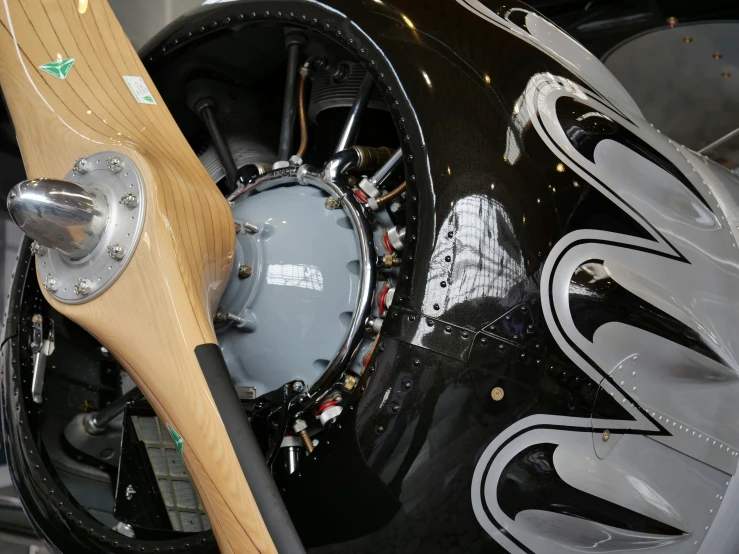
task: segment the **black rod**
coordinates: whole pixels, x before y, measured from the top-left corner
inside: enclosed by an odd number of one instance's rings
[[[223,192],[230,193],[236,189],[237,183],[237,169],[236,164],[225,137],[221,131],[216,118],[214,101],[209,98],[204,98],[197,103],[196,108],[200,113],[217,154],[225,170],[227,183],[227,189]]]
[[[220,348],[215,344],[205,344],[195,347],[195,353],[213,399],[218,410],[257,506],[279,554],[305,554],[305,550],[283,501],[273,477],[266,464],[264,455],[259,445],[236,392]]]
[[[128,392],[112,402],[107,406],[91,416],[90,422],[96,427],[100,429],[104,428],[118,415],[123,412],[130,402],[137,400],[143,396],[141,392],[137,387]]]
[[[351,108],[335,150],[338,153],[352,146],[358,135],[360,118],[370,99],[374,83],[372,76],[367,72],[364,77],[354,102]]]
[[[293,133],[295,123],[296,111],[296,93],[297,81],[299,73],[299,60],[302,48],[305,40],[302,34],[294,32],[290,32],[286,37],[286,45],[288,52],[288,58],[285,91],[283,106],[278,154],[278,160],[284,161],[289,159],[291,153]]]

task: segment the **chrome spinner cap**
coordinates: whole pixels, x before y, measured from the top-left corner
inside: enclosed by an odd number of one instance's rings
[[[104,195],[97,191],[84,188],[74,182],[52,179],[34,179],[23,181],[13,187],[8,196],[7,205],[10,216],[22,231],[43,246],[54,249],[74,259],[80,259],[91,253],[101,240],[108,220],[109,210]]]

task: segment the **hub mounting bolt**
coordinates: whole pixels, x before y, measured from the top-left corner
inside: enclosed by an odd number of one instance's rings
[[[45,280],[43,284],[44,288],[49,292],[57,292],[59,285],[59,280],[53,277],[50,273]]]
[[[127,208],[132,209],[136,208],[138,205],[138,197],[134,194],[129,192],[124,195],[119,202],[119,203]]]
[[[92,287],[92,280],[85,278],[79,278],[74,287],[74,291],[77,296],[86,296],[90,294]]]
[[[118,244],[114,244],[107,247],[109,255],[112,259],[117,260],[122,260],[125,256],[126,248]]]
[[[73,169],[78,173],[83,174],[87,173],[92,170],[92,165],[90,161],[84,157],[76,158],[75,164]]]
[[[32,255],[41,256],[43,256],[49,250],[44,246],[43,246],[37,242],[35,240],[31,245],[30,250]]]
[[[124,167],[124,163],[119,157],[115,156],[107,159],[107,164],[108,170],[114,173],[120,173]]]

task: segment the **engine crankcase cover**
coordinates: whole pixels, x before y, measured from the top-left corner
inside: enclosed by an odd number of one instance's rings
[[[321,376],[336,353],[347,332],[358,299],[360,256],[358,238],[349,219],[343,210],[325,208],[326,195],[321,190],[308,186],[293,185],[276,188],[238,199],[233,208],[235,222],[246,221],[258,226],[259,232],[252,234],[243,232],[238,235],[233,270],[219,310],[243,318],[243,322],[229,320],[216,326],[216,332],[235,386],[256,387],[256,394],[261,395],[294,380],[302,380],[308,387]]]

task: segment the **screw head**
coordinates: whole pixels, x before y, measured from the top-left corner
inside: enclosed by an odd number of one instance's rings
[[[79,278],[74,287],[74,291],[77,296],[85,296],[89,295],[92,289],[92,280],[85,278]]]
[[[293,391],[298,392],[302,392],[304,389],[304,383],[300,381],[297,381],[293,383],[292,387]]]
[[[76,158],[75,164],[73,170],[81,174],[87,173],[92,170],[92,165],[90,161],[83,157]]]
[[[138,200],[137,195],[129,192],[124,194],[119,203],[129,209],[135,209],[138,205]]]
[[[121,172],[124,166],[124,163],[119,157],[115,156],[107,159],[107,164],[108,170],[114,173],[118,173]]]
[[[43,284],[45,290],[52,293],[57,291],[60,283],[58,279],[49,274],[46,278]]]
[[[491,393],[491,397],[495,402],[502,400],[504,396],[504,390],[500,387],[496,387],[492,389]]]
[[[44,246],[35,241],[31,244],[30,251],[32,255],[34,255],[38,256],[42,256],[47,253],[48,249]]]
[[[244,264],[240,264],[238,268],[238,277],[241,279],[246,279],[250,277],[253,273],[253,271],[251,267],[247,265]]]
[[[328,209],[337,209],[341,207],[341,199],[337,199],[332,197],[328,197],[325,202],[325,208]]]
[[[110,257],[115,260],[121,260],[125,257],[126,249],[125,247],[118,244],[108,245],[107,249]]]
[[[603,442],[607,442],[610,438],[610,431],[608,430],[604,430],[602,433],[602,440]]]

